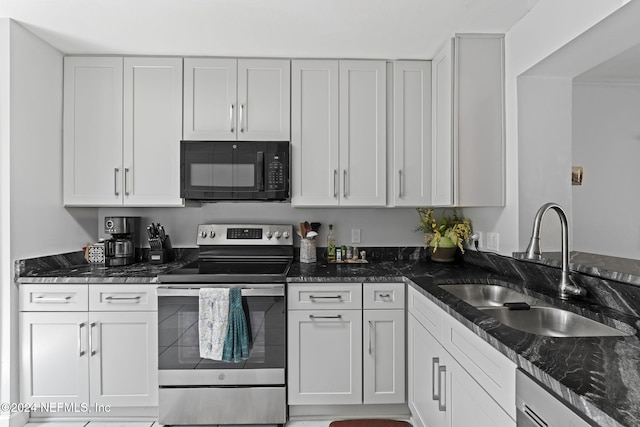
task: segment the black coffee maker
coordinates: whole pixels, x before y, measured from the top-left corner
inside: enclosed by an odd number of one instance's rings
[[[111,234],[112,238],[104,241],[105,251],[105,266],[120,266],[132,264],[136,262],[136,249],[140,247],[140,217],[107,216],[104,223],[105,233]]]

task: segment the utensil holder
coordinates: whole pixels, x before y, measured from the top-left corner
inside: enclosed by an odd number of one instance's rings
[[[300,241],[300,263],[313,263],[317,261],[316,239],[310,239],[302,238]]]

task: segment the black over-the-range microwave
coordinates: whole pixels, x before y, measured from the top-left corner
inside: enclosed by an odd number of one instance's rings
[[[287,201],[290,196],[290,145],[288,141],[181,141],[180,156],[181,181],[180,196],[185,199],[204,201],[223,201],[227,200],[238,201],[249,200],[272,201]]]

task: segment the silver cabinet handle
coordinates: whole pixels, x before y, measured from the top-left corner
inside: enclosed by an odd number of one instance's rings
[[[245,131],[245,127],[244,123],[245,119],[244,116],[245,116],[244,112],[244,108],[245,108],[244,104],[241,104],[240,109],[240,132],[244,132]]]
[[[338,197],[337,182],[338,169],[334,169],[333,174],[333,185],[334,193],[333,197],[336,198]]]
[[[341,295],[331,296],[318,296],[310,295],[309,298],[312,302],[315,302],[316,299],[336,299],[341,301],[342,300],[342,296]]]
[[[343,195],[346,199],[347,196],[347,169],[343,170]]]
[[[371,344],[373,343],[372,342],[375,338],[375,325],[372,321],[368,321],[369,325],[369,334],[368,351],[369,355],[372,355],[372,348],[375,346]]]
[[[326,315],[322,316],[316,315],[309,315],[309,318],[312,319],[341,319],[342,317],[342,316],[338,314],[339,315]]]
[[[114,194],[115,196],[119,196],[120,194],[118,190],[118,180],[119,168],[114,168]]]
[[[446,366],[439,366],[438,372],[439,392],[440,393],[439,398],[439,410],[445,413],[446,409]],[[441,383],[441,379],[444,374],[444,379]],[[444,404],[443,402],[444,399]]]
[[[113,301],[134,301],[138,302],[141,298],[141,296],[129,297],[115,297],[109,296],[105,298],[105,301],[109,302],[109,303]]]
[[[85,355],[86,353],[82,348],[82,336],[83,328],[85,325],[85,323],[83,322],[78,325],[79,326],[78,343],[79,356],[81,357]]]
[[[385,298],[390,298],[391,296],[391,294],[379,294],[379,297],[384,299]]]
[[[230,132],[233,133],[234,133],[235,129],[234,128],[234,104],[230,104]]]
[[[549,425],[548,423],[526,404],[524,404],[524,413],[527,418],[534,424],[531,424],[537,426],[542,427],[548,427]]]
[[[125,196],[129,196],[128,185],[128,180],[129,168],[125,168],[124,171],[124,186]]]
[[[399,177],[399,188],[398,197],[401,198],[403,197],[403,175],[402,170],[400,170],[398,171]]]
[[[440,386],[438,373],[439,363],[439,358],[435,356],[432,360],[432,400],[440,400]],[[436,380],[437,377],[437,382]]]
[[[97,353],[95,352],[97,351],[93,350],[93,329],[95,328],[96,324],[97,323],[93,322],[90,324],[89,337],[89,347],[90,355],[93,356]]]
[[[39,296],[35,298],[34,302],[41,303],[67,303],[71,300],[71,296],[59,297],[49,297]]]

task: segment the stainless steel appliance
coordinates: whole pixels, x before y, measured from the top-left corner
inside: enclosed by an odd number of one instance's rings
[[[563,402],[532,378],[521,370],[518,370],[516,374],[516,406],[517,408],[516,419],[518,427],[536,427],[559,426],[588,427],[592,425],[570,408]]]
[[[112,235],[112,237],[104,241],[105,255],[105,266],[120,266],[132,264],[136,262],[136,250],[140,245],[140,217],[106,216],[104,222],[104,232]]]
[[[200,256],[196,262],[159,277],[161,284],[157,289],[159,318],[159,422],[166,425],[241,424],[284,424],[286,420],[285,361],[286,353],[286,320],[285,279],[293,259],[292,225],[205,224],[198,226],[197,242]],[[249,359],[236,363],[200,358],[198,325],[199,313],[199,290],[203,287],[241,287],[243,307],[249,328]]]
[[[289,199],[289,142],[283,141],[181,141],[181,198],[204,201],[237,200],[246,200],[283,201]]]

